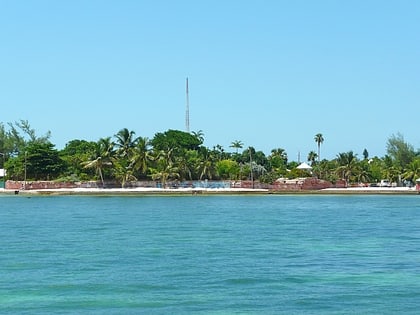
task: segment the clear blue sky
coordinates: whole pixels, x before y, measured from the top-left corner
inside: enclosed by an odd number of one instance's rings
[[[190,130],[204,132],[206,146],[222,145],[229,152],[231,141],[238,140],[268,154],[274,148],[284,148],[291,160],[296,160],[299,151],[303,161],[311,150],[317,151],[314,135],[321,132],[325,138],[320,157],[333,158],[339,153],[353,150],[360,158],[365,147],[371,156],[386,154],[386,141],[393,134],[400,132],[415,149],[420,148],[419,116],[420,86],[420,1],[376,1],[372,0],[348,1],[249,1],[243,0],[177,1],[37,0],[0,0],[0,121],[4,123],[25,119],[42,135],[51,130],[51,140],[59,149],[72,139],[97,140],[101,137],[112,136],[124,127],[135,131],[136,135],[152,138],[155,133],[172,129],[185,130],[185,79],[189,77],[190,97]]]

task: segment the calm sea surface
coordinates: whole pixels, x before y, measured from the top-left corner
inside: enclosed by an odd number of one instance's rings
[[[234,314],[418,314],[420,309],[420,196],[238,196],[84,197],[68,196],[44,197],[0,196],[0,313],[21,314]]]

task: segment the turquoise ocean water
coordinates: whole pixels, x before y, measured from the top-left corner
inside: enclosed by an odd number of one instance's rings
[[[420,307],[420,196],[280,196],[255,196],[78,197],[74,196],[41,197],[0,196],[0,314],[261,314],[418,314]]]

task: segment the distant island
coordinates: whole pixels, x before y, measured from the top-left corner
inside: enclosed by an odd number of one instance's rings
[[[44,181],[68,183],[96,181],[99,187],[132,187],[135,182],[153,182],[155,186],[164,187],[176,185],[181,186],[194,181],[216,181],[243,182],[252,188],[262,187],[296,179],[309,178],[347,187],[358,186],[384,186],[413,187],[420,176],[420,150],[407,143],[401,134],[392,135],[386,142],[387,154],[382,157],[370,157],[366,148],[360,157],[352,151],[338,153],[333,160],[322,159],[321,150],[325,139],[321,133],[311,136],[317,149],[308,153],[304,161],[289,160],[286,150],[275,147],[268,156],[252,146],[244,147],[241,140],[233,140],[228,149],[216,144],[211,148],[204,146],[204,135],[202,131],[190,132],[171,130],[156,133],[151,140],[146,137],[136,136],[135,132],[124,128],[112,136],[106,136],[95,142],[78,139],[69,141],[62,150],[57,150],[50,140],[50,133],[39,137],[26,120],[15,123],[0,124],[0,161],[3,183],[7,180],[29,182]]]

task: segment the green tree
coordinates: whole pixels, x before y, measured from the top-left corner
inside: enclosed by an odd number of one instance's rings
[[[284,169],[285,169],[288,159],[288,158],[287,154],[285,150],[281,148],[271,149],[271,153],[268,158],[268,161],[271,167],[271,168]]]
[[[136,146],[135,146],[133,155],[132,162],[134,169],[135,170],[139,172],[141,176],[145,177],[147,173],[149,166],[150,163],[152,159],[150,147],[150,142],[148,138],[146,137],[138,137],[137,140]]]
[[[30,142],[27,146],[24,155],[26,155],[25,162],[27,179],[38,180],[49,180],[56,179],[60,175],[64,168],[64,161],[60,157],[58,151],[55,149],[53,144],[48,142],[43,143],[41,142]]]
[[[405,168],[408,164],[412,162],[416,155],[413,147],[409,143],[405,142],[404,138],[402,134],[398,133],[397,135],[393,135],[388,139],[387,144],[387,154],[391,157],[393,161],[398,167]]]
[[[313,167],[318,156],[316,152],[314,151],[310,151],[308,154],[307,160],[311,163],[311,164]]]
[[[216,163],[215,168],[216,166],[216,171],[220,179],[238,179],[239,173],[240,168],[238,163],[236,161],[230,160],[221,160]]]
[[[204,134],[202,130],[200,130],[196,132],[193,131],[191,134],[198,140],[200,146],[204,141]]]
[[[357,164],[357,158],[353,151],[348,151],[350,152],[340,153],[338,154],[336,160],[338,164],[337,173],[348,183],[350,182],[356,170]]]
[[[32,142],[49,143],[49,139],[51,135],[49,131],[43,136],[37,136],[35,130],[32,128],[27,120],[23,120],[13,123],[7,123],[8,127],[7,130],[3,123],[0,123],[0,152],[5,154],[6,157],[11,157],[16,156],[25,151],[27,145]]]
[[[155,159],[155,164],[153,168],[151,168],[151,176],[153,180],[160,180],[163,186],[166,187],[168,180],[175,179],[179,179],[179,170],[174,163],[172,153],[173,155],[173,150],[165,151],[162,150],[158,152],[155,151],[156,156]]]
[[[227,152],[226,153],[222,145],[218,144],[214,146],[211,153],[215,161],[217,160],[221,160],[226,159],[230,156]]]
[[[105,138],[101,138],[95,145],[95,149],[92,153],[88,160],[81,163],[86,168],[94,168],[99,177],[101,181],[103,188],[104,186],[104,177],[103,173],[104,169],[112,166],[112,162],[114,153],[114,143],[112,142],[110,137]]]
[[[236,149],[236,154],[238,154],[238,150],[243,148],[243,144],[242,141],[238,140],[236,140],[232,142],[230,146],[231,147],[235,149]]]
[[[154,150],[158,151],[162,150],[165,151],[174,150],[176,151],[182,149],[196,150],[201,145],[201,141],[195,136],[187,132],[176,130],[169,130],[163,133],[156,133],[154,137],[151,141],[151,146],[152,144]]]
[[[175,159],[175,164],[177,167],[179,171],[179,179],[182,180],[192,180],[193,172],[193,166],[190,160],[190,156],[194,155],[195,150],[184,150],[181,152],[183,153],[179,152]]]
[[[85,140],[70,140],[65,146],[59,153],[60,157],[62,158],[66,165],[66,175],[74,175],[78,178],[84,180],[95,174],[92,172],[85,172],[89,169],[84,168],[82,164],[83,162],[88,160],[91,155],[95,152],[96,144],[95,142],[89,142]]]
[[[125,188],[127,183],[128,182],[137,180],[137,179],[134,175],[134,171],[133,166],[129,161],[128,159],[122,158],[116,158],[113,163],[114,167],[113,169],[113,173],[116,179],[120,182],[121,186],[121,188]]]
[[[216,173],[215,168],[216,161],[220,158],[216,156],[217,152],[213,150],[211,151],[206,148],[201,148],[199,152],[200,152],[198,162],[196,165],[197,173],[199,177],[200,180],[205,179],[213,179]]]
[[[405,171],[402,175],[402,178],[407,181],[411,182],[412,184],[416,184],[415,183],[418,178],[420,178],[420,157],[416,157],[413,161],[409,163]]]
[[[364,152],[362,153],[365,160],[367,160],[369,156],[369,154],[366,148],[362,151]]]
[[[130,131],[126,128],[122,128],[115,136],[116,140],[115,145],[117,149],[116,154],[121,157],[129,159],[132,155],[138,141],[138,138],[134,138],[135,133],[134,131]]]

